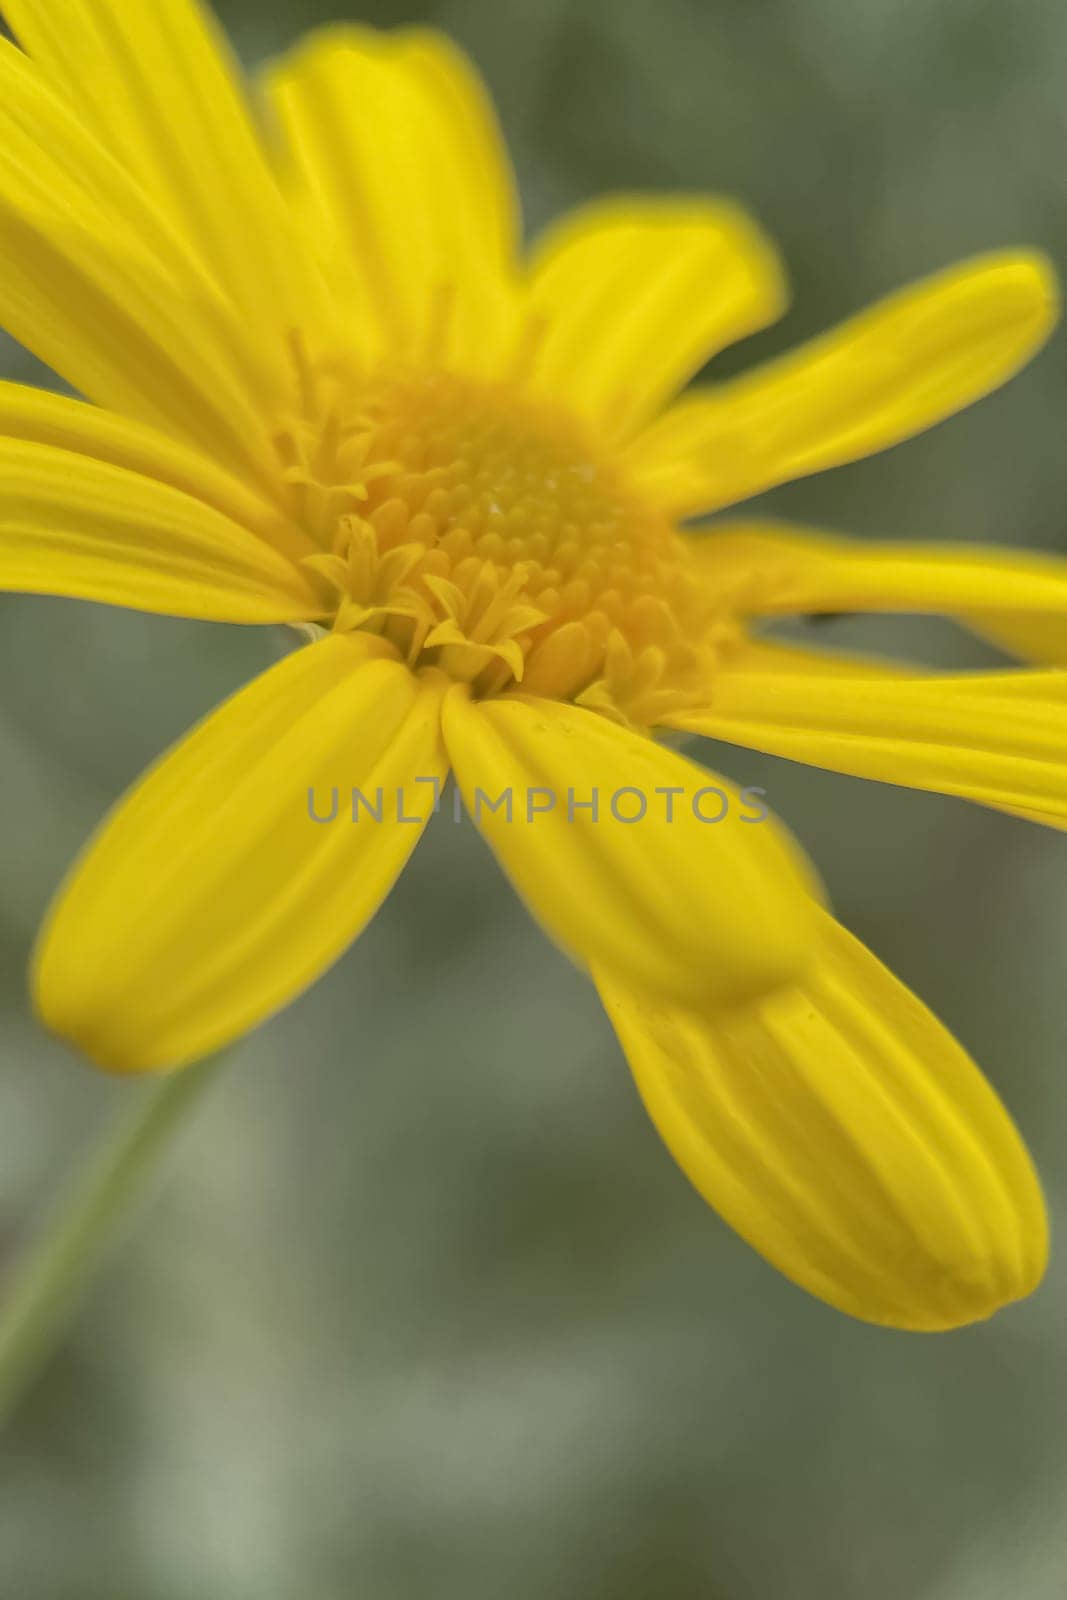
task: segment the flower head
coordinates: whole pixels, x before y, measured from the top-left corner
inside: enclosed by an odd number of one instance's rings
[[[62,889],[37,948],[33,986],[42,1018],[102,1065],[122,1072],[177,1068],[274,1013],[337,958],[374,913],[409,856],[451,770],[477,822],[535,917],[595,978],[658,1128],[694,1183],[734,1226],[798,1282],[859,1317],[907,1327],[952,1327],[1029,1291],[1044,1267],[1041,1193],[1013,1124],[959,1046],[825,911],[814,876],[787,832],[657,738],[662,731],[695,732],[878,779],[959,794],[1061,826],[1067,813],[1067,672],[1020,670],[956,677],[796,650],[761,638],[763,618],[839,608],[945,610],[1036,659],[1063,665],[1067,572],[1040,558],[863,544],[753,522],[695,531],[688,519],[906,439],[1006,380],[1044,341],[1057,314],[1053,275],[1040,256],[1005,252],[941,273],[750,376],[678,396],[711,354],[778,317],[786,300],[781,265],[757,226],[729,202],[633,198],[584,209],[524,254],[510,173],[484,92],[463,57],[439,35],[339,29],[317,35],[265,76],[266,117],[257,121],[210,19],[190,0],[10,0],[4,8],[21,45],[0,48],[0,317],[85,399],[0,386],[0,579],[6,586],[224,622],[298,624],[312,639],[227,702],[152,770],[111,816]],[[354,825],[323,827],[304,802],[320,789],[397,799]]]

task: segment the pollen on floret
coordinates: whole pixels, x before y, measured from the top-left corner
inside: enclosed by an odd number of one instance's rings
[[[626,483],[622,470],[580,419],[525,392],[519,382],[488,382],[437,369],[395,368],[363,375],[355,363],[314,366],[300,353],[299,409],[278,436],[285,477],[298,514],[322,549],[306,561],[322,580],[326,623],[337,631],[366,630],[383,636],[414,669],[436,666],[483,697],[515,689],[581,704],[636,725],[651,726],[680,704],[706,697],[709,672],[732,635],[728,616],[692,572],[686,542],[667,518]]]

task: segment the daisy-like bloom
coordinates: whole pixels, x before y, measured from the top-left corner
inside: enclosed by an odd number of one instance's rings
[[[780,315],[786,296],[775,251],[745,214],[722,201],[630,198],[581,210],[523,255],[511,176],[484,93],[465,60],[437,35],[340,29],[317,35],[266,74],[255,113],[210,20],[190,0],[4,0],[20,46],[0,49],[0,316],[85,399],[0,388],[0,580],[8,587],[233,624],[300,624],[309,639],[209,717],[119,804],[62,889],[36,952],[32,985],[42,1019],[105,1068],[128,1072],[174,1068],[219,1048],[300,993],[366,926],[409,857],[449,770],[504,869],[539,922],[593,977],[663,1139],[707,1201],[786,1274],[835,1306],[877,1323],[936,1330],[980,1318],[1035,1286],[1046,1258],[1044,1204],[1026,1152],[1006,1113],[960,1045],[832,916],[789,834],[654,735],[680,729],[876,779],[965,796],[1062,827],[1067,814],[1067,673],[1026,668],[958,677],[813,654],[761,639],[763,618],[840,609],[945,611],[1037,658],[1066,663],[1067,572],[1050,560],[946,549],[882,548],[736,522],[694,532],[687,522],[777,484],[894,445],[1001,384],[1042,344],[1056,316],[1052,273],[1032,254],[994,254],[918,284],[753,375],[676,398],[710,355]],[[306,797],[336,791],[367,800],[356,821],[314,821]]]

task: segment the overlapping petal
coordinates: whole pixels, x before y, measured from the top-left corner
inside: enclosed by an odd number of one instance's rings
[[[438,691],[353,636],[336,636],[293,653],[227,702],[161,761],[115,809],[63,888],[42,933],[34,971],[35,1002],[46,1024],[110,1070],[130,1072],[174,1067],[220,1047],[294,998],[336,959],[377,910],[416,844],[435,801],[433,779],[444,780]],[[375,814],[360,806],[353,822],[352,788],[367,798]]]
[[[186,240],[247,321],[276,332],[307,318],[317,285],[299,233],[288,215],[255,130],[236,64],[208,9],[193,0],[8,0],[4,13],[21,44],[88,133],[128,171]]]
[[[938,1330],[973,1323],[1032,1290],[1044,1272],[1048,1230],[1040,1189],[1025,1148],[1008,1114],[963,1049],[919,1001],[847,932],[822,913],[818,956],[795,985],[731,1015],[700,1015],[647,999],[601,969],[596,979],[648,1110],[669,1149],[700,1193],[732,1227],[793,1281],[841,1310],[871,1322],[918,1330]]]
[[[258,623],[313,620],[323,607],[306,572],[264,539],[211,506],[167,484],[102,460],[18,438],[0,438],[0,586],[9,590],[87,599],[153,612],[211,620]]]
[[[28,386],[0,381],[0,438],[47,446],[122,468],[183,492],[297,560],[320,548],[266,493],[226,472],[210,457],[149,426],[88,403]]]
[[[694,564],[709,585],[743,584],[747,610],[754,615],[818,613],[844,610],[933,613],[988,619],[991,632],[1003,617],[1011,617],[1024,637],[1027,627],[1045,628],[1057,616],[1067,659],[1067,559],[994,546],[939,545],[863,541],[775,522],[737,521],[689,537],[688,542]]]
[[[374,355],[385,347],[393,356],[429,353],[479,371],[492,369],[514,327],[518,211],[510,168],[491,105],[465,57],[442,35],[415,30],[389,35],[353,26],[317,32],[267,74],[266,91],[282,139],[281,162],[295,204],[327,255],[341,294],[351,302],[353,330]]]
[[[629,437],[684,386],[709,358],[730,343],[768,324],[781,314],[787,299],[783,269],[771,243],[741,208],[725,202],[666,200],[639,197],[584,207],[547,232],[531,262],[528,300],[532,348],[529,379],[596,423],[601,432],[617,442]]]
[[[774,820],[752,821],[754,813],[734,786],[647,739],[586,710],[526,697],[474,703],[457,687],[444,702],[443,728],[450,759],[468,808],[532,914],[583,965],[607,965],[624,980],[672,1000],[711,1006],[747,1000],[791,979],[807,959],[813,912],[813,880],[795,844]]]
[[[724,670],[710,687],[708,708],[671,718],[676,727],[818,766],[884,782],[955,795],[994,807],[1034,814],[1055,826],[1067,826],[1067,673],[1026,671],[959,675],[921,674],[873,663],[868,671],[777,670],[772,660],[741,656],[734,670]]]
[[[77,119],[24,54],[0,39],[0,322],[23,343],[89,399],[178,435],[241,472],[269,480],[273,467],[271,406],[278,403],[285,346],[255,334],[157,204]]]
[[[893,295],[789,355],[732,382],[683,399],[632,443],[630,467],[645,490],[678,515],[692,515],[735,503],[772,486],[876,453],[919,433],[996,388],[1023,366],[1047,339],[1059,312],[1055,274],[1043,257],[1008,251],[965,263]]]

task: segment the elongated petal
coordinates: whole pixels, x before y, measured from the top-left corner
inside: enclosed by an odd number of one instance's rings
[[[273,413],[264,402],[278,403],[280,380],[271,342],[257,337],[127,171],[84,129],[22,53],[0,39],[0,323],[91,400],[176,433],[246,472],[263,473],[271,470]]]
[[[171,1068],[219,1048],[287,1003],[332,964],[378,909],[418,840],[444,774],[438,693],[419,684],[396,660],[374,659],[354,636],[335,636],[292,654],[222,706],[161,761],[114,811],[64,886],[42,934],[33,972],[36,1003],[45,1023],[108,1069],[127,1072]],[[353,822],[352,789],[358,788],[374,809],[381,788],[381,821],[362,807]]]
[[[923,668],[906,666],[887,658],[757,638],[746,638],[732,646],[729,661],[730,673],[750,672],[762,675],[783,673],[797,677],[809,675],[821,680],[830,674],[864,678],[887,676],[897,681],[908,676],[924,676]],[[717,679],[713,678],[708,686],[709,704]]]
[[[965,618],[971,627],[1009,654],[1033,663],[1067,667],[1067,612],[1062,610],[1055,613],[1036,615],[1010,611],[971,614]]]
[[[419,30],[386,35],[353,26],[319,31],[270,71],[265,86],[283,141],[283,170],[312,231],[343,261],[339,279],[353,303],[354,320],[367,339],[415,354],[426,351],[478,367],[491,364],[514,314],[514,263],[518,226],[512,176],[491,105],[468,60],[443,36]]]
[[[120,467],[178,489],[299,560],[318,549],[308,535],[281,511],[267,496],[223,470],[211,458],[146,425],[78,400],[28,386],[0,382],[0,438],[45,445]]]
[[[628,437],[662,407],[715,352],[779,317],[787,301],[783,272],[773,247],[746,213],[728,203],[633,198],[584,208],[550,231],[535,253],[531,268],[529,307],[537,332],[531,375],[545,390],[595,421],[613,440]]]
[[[613,976],[597,972],[598,985],[653,1120],[671,1152],[697,1189],[731,1226],[793,1281],[844,1312],[868,1321],[913,1330],[942,1330],[982,1319],[1036,1287],[1047,1260],[1047,1227],[1040,1188],[1024,1146],[1006,1111],[963,1049],[914,996],[853,937],[824,915],[819,956],[796,986],[728,1017],[699,1016],[641,999]]]
[[[233,622],[279,622],[315,619],[323,608],[304,571],[259,536],[201,500],[131,470],[45,444],[0,437],[0,588],[39,594],[62,595],[172,615]]]
[[[604,964],[651,992],[693,1004],[732,1004],[759,994],[792,977],[805,961],[812,918],[812,880],[795,845],[774,820],[752,823],[752,810],[733,786],[647,739],[587,711],[529,698],[472,703],[457,689],[445,701],[443,728],[449,755],[468,808],[528,907],[549,933],[581,963]]]
[[[5,0],[5,15],[22,46],[59,94],[65,98],[88,133],[125,166],[183,235],[245,316],[274,327],[294,326],[314,288],[314,277],[307,271],[300,239],[288,220],[244,99],[239,73],[205,6],[189,0]]]
[[[998,808],[1044,813],[1062,825],[1067,812],[1067,673],[1015,672],[946,676],[873,669],[872,673],[745,671],[743,659],[738,670],[721,674],[712,685],[708,710],[678,716],[675,726],[833,770],[895,784],[956,795]]]
[[[887,684],[924,679],[936,681],[936,675],[921,667],[901,664],[889,659],[752,639],[737,648],[731,658],[731,672],[750,672],[762,675],[787,673],[794,681],[794,689],[802,688],[805,679],[813,680],[815,694],[829,674],[860,680],[883,679]],[[966,681],[986,694],[1010,700],[1067,703],[1067,672],[1052,671],[1006,672],[970,676]],[[1047,826],[1067,831],[1067,812],[1061,809],[1050,811],[1013,803],[1010,795],[1007,804],[983,797],[981,803]]]
[[[1052,269],[1042,256],[1005,252],[963,264],[898,293],[790,355],[733,382],[683,400],[633,443],[630,464],[645,488],[677,514],[688,515],[738,502],[771,486],[867,456],[915,435],[978,399],[1010,378],[1046,341],[1058,314],[1057,286]]]
[[[990,546],[934,545],[860,541],[772,522],[736,522],[688,538],[694,561],[710,585],[719,588],[731,580],[745,584],[746,609],[755,614],[815,613],[848,610],[981,615],[1007,613],[1045,623],[1048,613],[1060,613],[1063,638],[1067,643],[1067,559]]]

